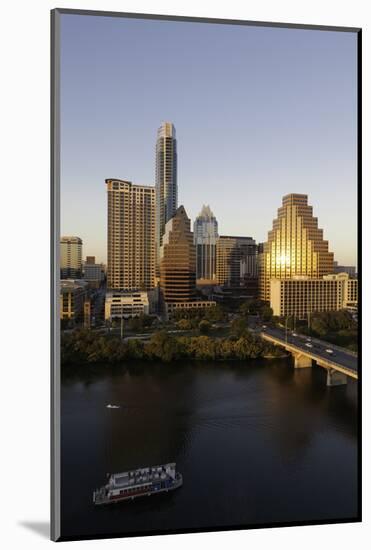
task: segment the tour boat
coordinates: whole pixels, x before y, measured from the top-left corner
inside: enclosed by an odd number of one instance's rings
[[[163,465],[141,468],[124,472],[109,475],[107,484],[100,488],[95,490],[93,494],[93,501],[95,505],[107,504],[136,498],[142,496],[148,496],[177,489],[182,485],[183,481],[182,475],[176,471],[176,463],[169,463]]]

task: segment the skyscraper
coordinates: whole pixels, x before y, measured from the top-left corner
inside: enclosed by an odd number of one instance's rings
[[[62,279],[70,278],[77,279],[82,278],[82,239],[76,236],[62,236],[60,242],[60,275]]]
[[[165,232],[165,225],[175,214],[177,207],[177,146],[175,129],[172,123],[168,122],[164,122],[157,131],[156,154],[156,237],[157,259],[159,262],[159,254],[163,236]]]
[[[108,202],[108,230],[107,285],[108,289],[133,290],[140,289],[147,290],[153,288],[155,284],[155,187],[135,185],[128,181],[113,179],[106,179]]]
[[[268,234],[268,240],[264,245],[260,263],[260,297],[264,300],[270,300],[270,279],[289,279],[297,275],[304,275],[315,279],[334,272],[334,261],[333,254],[328,249],[328,241],[323,239],[323,230],[318,228],[318,220],[313,215],[313,207],[308,205],[308,196],[303,194],[289,194],[283,197],[282,205],[278,210],[278,216],[273,222],[273,228]]]
[[[194,242],[196,246],[196,276],[198,280],[213,281],[216,279],[216,243],[218,235],[218,223],[209,206],[204,205],[200,213],[194,223]]]
[[[190,229],[190,221],[183,206],[180,206],[173,217],[167,222],[160,252],[160,285],[165,303],[180,302],[188,302],[195,299],[196,291],[196,257],[195,246],[193,242],[193,235]]]
[[[251,262],[256,259],[256,245],[255,240],[250,237],[238,236],[221,236],[217,239],[216,250],[216,271],[218,284],[225,286],[234,287],[240,286],[242,279],[247,272],[247,267],[243,268],[243,261],[247,262],[247,258],[251,256]]]

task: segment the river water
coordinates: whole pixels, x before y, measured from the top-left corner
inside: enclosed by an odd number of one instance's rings
[[[325,372],[320,368],[294,370],[290,359],[258,362],[172,365],[148,363],[129,368],[79,368],[80,373],[63,377],[62,390],[62,537],[79,537],[195,529],[225,528],[277,523],[343,519],[351,519],[357,517],[357,388],[354,381],[343,387],[326,388]],[[92,491],[106,482],[106,472],[117,471],[175,461],[184,479],[184,486],[177,491],[98,508],[92,504]],[[108,403],[120,405],[120,409],[106,409]]]

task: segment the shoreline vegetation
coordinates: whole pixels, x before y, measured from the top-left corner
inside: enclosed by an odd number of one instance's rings
[[[61,366],[99,364],[97,363],[120,364],[133,360],[162,361],[168,363],[185,359],[199,361],[229,361],[233,360],[242,361],[261,358],[268,359],[288,357],[289,353],[265,341],[259,336],[253,335],[247,331],[240,335],[224,337],[213,337],[205,335],[189,336],[174,336],[163,330],[154,332],[147,341],[134,338],[123,342],[119,336],[98,334],[84,329],[61,335]]]
[[[284,358],[290,355],[284,350],[262,339],[260,335],[252,332],[248,325],[265,322],[273,326],[285,327],[307,336],[316,337],[357,352],[357,323],[349,312],[343,310],[331,312],[314,313],[311,317],[310,329],[305,321],[297,321],[291,317],[286,319],[275,318],[269,305],[259,300],[250,300],[240,305],[238,312],[230,313],[218,305],[201,311],[178,312],[170,323],[165,324],[154,316],[143,315],[126,321],[123,328],[126,338],[122,339],[118,333],[120,329],[120,323],[114,322],[104,333],[82,328],[62,332],[61,343],[61,366],[69,366],[103,364],[119,364],[139,360],[149,361],[176,362],[184,360],[199,361],[239,361]]]

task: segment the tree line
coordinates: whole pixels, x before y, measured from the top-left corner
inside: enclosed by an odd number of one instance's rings
[[[130,339],[123,341],[117,336],[96,333],[82,329],[61,336],[61,361],[62,365],[98,363],[122,363],[128,360],[160,360],[168,362],[184,359],[203,360],[238,360],[255,359],[261,357],[279,357],[285,355],[282,350],[263,340],[258,336],[253,335],[246,330],[225,338],[213,338],[206,335],[194,336],[173,336],[164,331],[159,331],[153,334],[147,342],[137,339]]]

